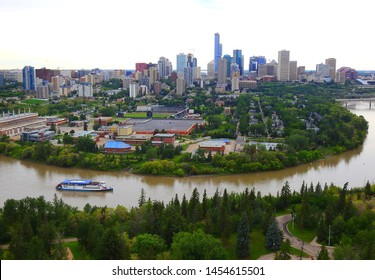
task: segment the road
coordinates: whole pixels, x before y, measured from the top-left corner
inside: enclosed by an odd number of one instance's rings
[[[316,242],[316,238],[310,243],[303,242],[303,241],[294,236],[289,232],[287,228],[287,224],[292,220],[292,214],[287,214],[289,215],[285,215],[277,217],[276,218],[279,227],[283,234],[284,240],[289,239],[291,243],[291,246],[297,249],[302,250],[302,245],[303,247],[303,252],[304,252],[310,256],[310,258],[303,258],[306,259],[316,259],[321,249],[321,245],[317,243]],[[265,260],[268,259],[273,259],[274,257],[274,253],[266,255],[260,257],[259,259]],[[333,254],[334,247],[330,246],[326,246],[328,252],[330,256],[331,259],[332,257],[332,252]],[[291,259],[296,259],[295,257]]]

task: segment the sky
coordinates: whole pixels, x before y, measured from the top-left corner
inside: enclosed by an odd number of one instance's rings
[[[232,55],[234,49],[241,49],[245,60],[245,69],[248,69],[249,57],[263,55],[268,60],[277,59],[278,51],[285,49],[290,51],[290,60],[297,60],[299,66],[306,66],[306,69],[314,70],[317,63],[324,63],[326,58],[333,57],[337,59],[337,68],[346,66],[361,70],[375,70],[375,53],[373,34],[375,0],[313,0],[309,1],[293,0],[146,0],[139,1],[109,0],[0,0],[0,26],[2,27],[0,45],[0,69],[19,69],[29,65],[39,68],[44,67],[54,69],[135,69],[135,62],[157,63],[160,56],[168,58],[176,69],[176,54],[181,53],[193,53],[202,69],[207,69],[207,64],[214,58],[214,33],[219,32],[224,54]]]

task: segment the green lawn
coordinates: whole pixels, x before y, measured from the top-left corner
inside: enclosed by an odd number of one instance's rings
[[[270,250],[268,250],[265,246],[265,237],[262,232],[262,231],[258,229],[251,231],[250,240],[250,257],[249,259],[255,260],[259,258],[260,256],[268,254],[274,252]]]
[[[25,99],[27,100],[23,100],[22,103],[25,103],[29,105],[36,105],[48,103],[49,102],[45,100],[35,99]]]
[[[292,228],[292,224],[290,221],[287,225],[287,227],[290,233],[295,236],[301,240],[309,243],[313,240],[316,235],[316,231],[314,230],[310,230],[302,229],[299,225],[295,223],[294,225],[294,229]]]

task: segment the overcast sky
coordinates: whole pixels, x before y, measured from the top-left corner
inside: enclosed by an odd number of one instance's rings
[[[26,65],[31,65],[37,68],[84,69],[96,68],[107,69],[135,69],[135,62],[157,62],[160,56],[167,57],[176,68],[176,55],[181,52],[186,53],[192,52],[198,60],[198,65],[205,69],[214,56],[214,32],[220,33],[223,53],[232,55],[234,49],[241,49],[245,57],[245,69],[248,69],[249,56],[262,55],[268,60],[277,59],[278,50],[286,49],[290,51],[290,60],[296,60],[307,69],[315,69],[316,64],[323,63],[326,58],[333,57],[337,59],[337,67],[348,66],[360,70],[375,70],[374,16],[375,0],[313,0],[309,1],[293,0],[149,0],[132,1],[118,0],[0,0],[0,25],[2,30],[0,44],[0,69],[21,68]]]

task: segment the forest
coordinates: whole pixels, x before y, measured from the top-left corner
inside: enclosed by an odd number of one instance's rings
[[[275,216],[294,212],[296,227],[315,236],[320,244],[329,244],[334,246],[333,259],[375,259],[375,186],[367,183],[364,187],[349,189],[347,184],[340,186],[303,183],[299,192],[291,190],[287,181],[275,196],[266,195],[247,189],[240,193],[232,193],[217,190],[212,197],[208,197],[205,190],[201,193],[195,188],[189,197],[175,197],[169,202],[156,201],[148,198],[143,189],[140,194],[137,207],[127,208],[120,205],[114,208],[93,206],[87,203],[83,209],[69,206],[56,196],[52,201],[46,201],[44,197],[33,198],[29,197],[20,200],[8,199],[0,210],[0,244],[8,244],[7,249],[1,249],[0,253],[1,259],[67,259],[67,247],[72,247],[74,259],[103,259],[160,260],[175,259],[180,260],[191,259],[195,260],[222,259],[256,259],[264,254],[275,253],[275,259],[290,259],[292,252],[289,241],[283,242],[282,235],[275,222]],[[330,259],[323,248],[316,259]],[[65,242],[65,238],[75,239],[74,245]]]

